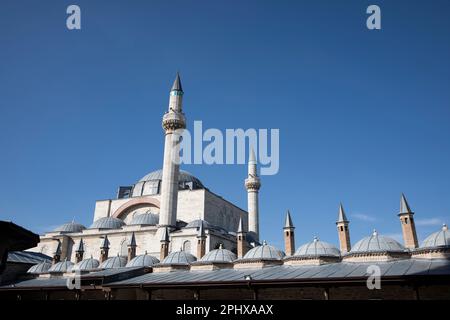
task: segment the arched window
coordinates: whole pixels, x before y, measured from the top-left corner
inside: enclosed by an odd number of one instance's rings
[[[188,240],[187,240],[183,242],[183,251],[188,252],[186,253],[191,253],[191,242]]]

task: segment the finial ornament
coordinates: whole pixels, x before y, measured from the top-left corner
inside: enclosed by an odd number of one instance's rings
[[[263,246],[266,246],[267,245],[267,241],[265,240],[263,240]]]
[[[219,245],[219,249],[223,249],[223,244],[221,242]]]
[[[377,236],[378,234],[376,229],[373,229],[373,236]]]
[[[448,229],[448,228],[447,224],[444,223],[442,227],[443,232],[444,231],[447,231]]]

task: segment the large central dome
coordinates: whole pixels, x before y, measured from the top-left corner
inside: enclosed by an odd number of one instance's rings
[[[205,188],[204,187],[201,181],[197,178],[188,172],[183,170],[180,170],[179,177],[179,183],[182,184],[192,183],[194,189],[203,188]],[[137,183],[141,182],[154,181],[162,180],[162,169],[161,169],[149,173],[143,177]]]

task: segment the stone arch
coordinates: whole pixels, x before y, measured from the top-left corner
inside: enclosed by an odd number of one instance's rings
[[[192,248],[191,243],[191,241],[189,240],[185,240],[183,243],[183,251],[188,252],[186,253],[191,253]]]
[[[145,205],[149,205],[155,207],[160,208],[160,202],[158,199],[152,198],[142,198],[138,197],[140,198],[135,198],[125,203],[118,208],[111,216],[115,218],[119,218],[125,213],[136,207],[139,207]]]

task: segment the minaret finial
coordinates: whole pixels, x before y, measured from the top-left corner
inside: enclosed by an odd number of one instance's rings
[[[287,210],[285,221],[285,227],[284,225],[285,230],[287,228],[291,229],[289,228],[294,228],[294,227],[291,217],[290,212],[291,211]]]
[[[401,196],[400,205],[400,210],[399,214],[411,214],[412,212],[406,199],[405,195],[402,192]]]
[[[177,72],[176,77],[174,81],[173,85],[171,89],[171,91],[176,91],[183,92],[181,82],[180,75],[178,71]]]
[[[339,209],[338,218],[337,222],[348,222],[344,209],[342,203],[340,203]]]

